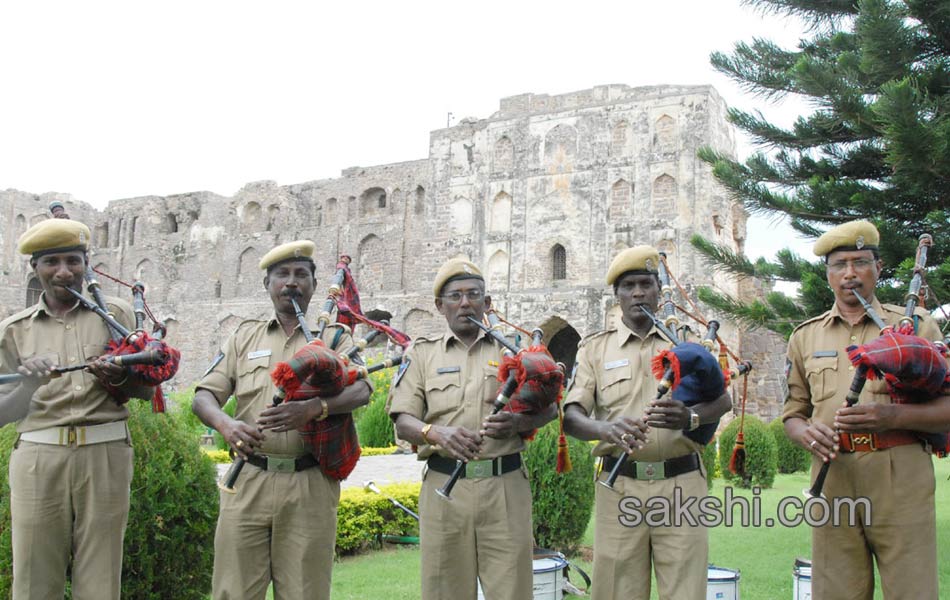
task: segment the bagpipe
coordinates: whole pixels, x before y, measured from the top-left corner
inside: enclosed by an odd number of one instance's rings
[[[542,342],[543,334],[540,327],[531,332],[532,343],[528,348],[520,349],[500,332],[501,319],[493,309],[485,313],[488,325],[469,316],[468,319],[506,349],[498,370],[498,379],[502,384],[496,396],[490,415],[506,410],[516,413],[538,412],[560,401],[564,378],[564,369],[556,363]],[[465,467],[465,461],[457,460],[456,465],[448,480],[436,492],[442,499],[451,500],[451,493]],[[527,437],[533,437],[533,431]]]
[[[947,363],[948,350],[945,343],[927,340],[916,335],[918,323],[914,312],[919,304],[923,304],[921,291],[925,276],[928,249],[933,244],[931,235],[920,235],[915,261],[914,272],[905,301],[905,311],[897,326],[887,326],[870,303],[855,290],[851,290],[863,307],[867,315],[880,330],[880,336],[865,344],[849,346],[846,350],[855,372],[845,400],[848,407],[856,404],[867,380],[883,379],[892,401],[896,404],[927,402],[941,395],[950,394],[950,370]],[[950,455],[950,436],[946,433],[912,432],[938,456]],[[823,463],[812,487],[802,492],[809,497],[821,497],[824,483],[831,465],[831,461]]]
[[[96,270],[87,265],[85,278],[92,300],[72,288],[66,288],[77,300],[82,307],[96,313],[106,323],[111,339],[104,348],[105,352],[99,360],[126,367],[146,385],[156,387],[151,404],[154,412],[165,412],[164,396],[159,384],[172,378],[177,371],[180,360],[180,352],[162,340],[166,331],[164,324],[154,318],[145,301],[145,286],[140,281],[130,285]],[[95,276],[96,272],[132,289],[133,307],[136,321],[134,330],[130,330],[116,320],[109,310],[98,281]],[[120,404],[127,402],[130,398],[117,386],[104,381],[103,385],[111,396]],[[90,363],[68,366],[57,366],[52,369],[52,377],[57,377],[65,373],[89,368]],[[154,322],[153,335],[148,334],[143,328],[146,314]],[[22,379],[19,374],[0,376],[0,383]]]
[[[288,361],[278,363],[270,374],[276,389],[271,406],[277,406],[286,401],[299,401],[338,395],[348,386],[378,371],[400,365],[403,358],[402,352],[409,345],[410,337],[394,329],[385,321],[378,322],[365,317],[360,310],[358,292],[344,256],[338,265],[330,287],[328,298],[318,319],[318,336],[313,334],[295,297],[290,297],[301,329],[307,343]],[[299,431],[322,471],[328,476],[338,480],[345,479],[353,470],[361,454],[354,422],[351,413],[329,414],[324,402],[324,414],[308,423]],[[342,355],[336,351],[339,336],[329,346],[320,339],[330,320],[334,308],[337,308],[337,322],[348,332],[351,327],[343,322],[361,322],[372,329],[367,335]],[[368,367],[357,362],[357,354],[380,334],[384,334],[400,349],[399,354]],[[238,455],[218,485],[220,489],[229,493],[235,493],[235,484],[246,461]]]
[[[696,306],[671,274],[664,253],[659,253],[658,278],[660,282],[661,299],[659,316],[643,305],[638,306],[653,322],[655,327],[672,344],[672,348],[659,352],[651,361],[652,372],[658,380],[656,402],[671,392],[671,397],[687,406],[713,401],[722,395],[733,378],[743,375],[742,409],[743,417],[747,392],[747,376],[753,367],[750,362],[741,360],[729,350],[718,334],[720,326],[719,321],[702,319]],[[682,432],[686,437],[699,444],[706,445],[712,440],[718,427],[718,422],[702,424],[695,430]],[[686,341],[691,329],[682,323],[676,313],[676,309],[708,328],[699,343]],[[617,460],[607,478],[599,483],[611,490],[630,456],[625,451]],[[744,461],[744,448],[740,420],[740,430],[731,463],[737,463],[740,470]],[[676,305],[673,299],[673,282],[695,311],[691,313]],[[729,366],[729,356],[736,362],[734,369]]]

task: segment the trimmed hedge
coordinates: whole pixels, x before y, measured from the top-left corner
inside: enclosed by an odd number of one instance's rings
[[[594,459],[591,454],[591,445],[568,436],[569,449],[573,470],[565,474],[556,474],[557,445],[559,429],[557,418],[539,430],[534,440],[529,442],[524,457],[530,481],[533,501],[533,531],[537,545],[569,554],[574,552],[583,537],[593,511],[594,497]]]
[[[134,449],[134,473],[132,481],[129,520],[125,536],[122,581],[122,597],[132,599],[160,600],[168,598],[204,600],[210,592],[213,561],[213,540],[218,508],[218,496],[213,463],[200,450],[192,428],[182,413],[191,407],[170,408],[167,414],[152,415],[149,402],[132,401],[129,406],[131,413],[129,423]],[[10,494],[8,478],[9,457],[16,434],[13,424],[0,430],[0,579],[0,597],[9,597],[12,578],[10,527]]]
[[[744,427],[746,474],[745,478],[740,478],[730,472],[728,466],[732,455],[740,421],[739,417],[732,421],[722,432],[719,439],[720,448],[719,461],[722,474],[725,479],[743,488],[757,487],[768,488],[772,486],[777,470],[777,446],[773,436],[764,423],[755,416],[746,414]]]
[[[773,420],[768,427],[776,442],[777,450],[777,465],[779,473],[787,474],[807,471],[810,467],[811,462],[810,453],[790,440],[785,432],[782,420],[779,418]]]
[[[341,555],[352,554],[376,546],[377,535],[409,535],[418,536],[418,524],[415,519],[394,505],[384,496],[367,491],[362,488],[345,488],[341,493],[337,522],[336,554]],[[394,498],[418,514],[418,499],[422,483],[415,483],[400,483],[379,487],[382,493]]]

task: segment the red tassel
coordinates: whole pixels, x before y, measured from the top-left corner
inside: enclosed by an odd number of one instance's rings
[[[568,442],[565,435],[563,425],[564,418],[563,415],[563,407],[560,402],[561,398],[560,393],[557,399],[558,408],[559,428],[558,446],[556,464],[556,473],[562,474],[571,472],[573,467],[570,458]]]
[[[667,368],[671,368],[673,374],[670,389],[675,389],[679,384],[681,379],[680,368],[680,363],[676,354],[669,350],[664,350],[652,358],[651,365],[653,374],[658,381],[664,376]]]
[[[745,449],[744,434],[741,430],[737,436],[731,457],[728,465],[729,471],[733,474],[741,477],[745,477],[745,462],[746,454]]]
[[[292,394],[300,387],[302,382],[287,362],[282,362],[277,364],[271,374],[272,380],[276,386],[284,390],[288,396]]]
[[[160,385],[156,386],[152,400],[152,409],[153,413],[165,413],[165,402],[164,398],[163,391]]]

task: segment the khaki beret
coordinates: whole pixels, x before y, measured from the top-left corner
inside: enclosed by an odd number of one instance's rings
[[[91,238],[90,229],[84,224],[78,221],[66,219],[46,219],[31,227],[21,235],[18,241],[18,251],[23,254],[38,256],[60,251],[88,250]]]
[[[482,273],[475,264],[465,259],[457,258],[449,260],[442,265],[436,275],[433,286],[433,294],[438,297],[443,287],[452,280],[461,279],[475,279],[484,280]]]
[[[638,271],[650,273],[658,273],[659,263],[659,253],[654,247],[647,245],[642,245],[623,250],[614,258],[609,267],[606,277],[606,285],[612,285],[623,274],[630,271]]]
[[[821,257],[826,256],[835,250],[861,250],[865,249],[877,250],[880,239],[879,232],[873,224],[865,220],[858,220],[845,223],[830,230],[818,238],[813,249],[815,255]]]
[[[307,260],[313,263],[312,258],[315,249],[315,245],[312,241],[306,240],[299,240],[282,244],[267,252],[261,259],[259,265],[259,269],[266,270],[279,263],[290,260]]]

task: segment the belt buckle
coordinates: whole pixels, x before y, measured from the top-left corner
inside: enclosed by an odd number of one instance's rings
[[[280,472],[286,472],[291,473],[295,472],[295,459],[291,458],[282,458],[267,456],[267,471]]]
[[[465,470],[466,478],[485,478],[493,475],[493,460],[481,460],[477,461],[470,461],[466,463]]]
[[[853,451],[877,451],[875,437],[873,434],[849,434]]]
[[[665,470],[665,463],[662,461],[657,462],[635,461],[636,471],[636,478],[639,480],[659,480],[666,479]]]

